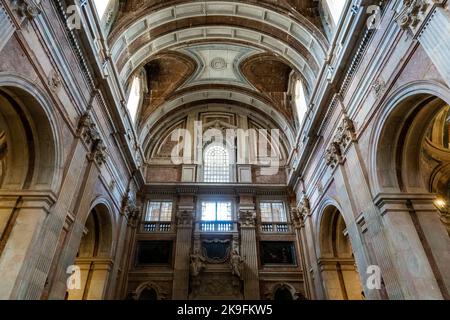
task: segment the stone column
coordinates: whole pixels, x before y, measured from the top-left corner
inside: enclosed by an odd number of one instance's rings
[[[15,28],[13,22],[2,3],[0,1],[0,27],[1,25],[0,32],[0,52],[1,52],[3,48],[9,40],[13,34],[15,30]]]
[[[407,206],[410,207],[410,214],[418,234],[423,246],[434,275],[438,283],[441,292],[445,300],[450,300],[450,273],[448,272],[450,264],[450,238],[447,232],[446,226],[441,219],[440,214],[434,203],[434,195],[430,194],[425,194],[421,195],[413,194],[407,202]]]
[[[294,228],[295,235],[299,256],[301,260],[302,271],[305,290],[306,296],[309,299],[314,299],[315,297],[313,287],[313,283],[311,275],[309,269],[311,265],[309,257],[307,250],[306,240],[304,234],[304,229],[303,216],[301,212],[296,208],[291,208],[290,214],[292,223]]]
[[[20,288],[29,283],[25,277],[26,270],[34,269],[33,259],[35,261],[37,252],[33,250],[36,245],[41,243],[39,239],[39,234],[46,218],[48,217],[51,207],[55,202],[54,195],[37,192],[26,192],[15,194],[9,194],[3,190],[0,199],[1,206],[0,214],[8,211],[13,222],[2,235],[2,248],[0,248],[0,300],[17,299],[21,292]]]
[[[368,275],[366,271],[368,265],[376,265],[380,267],[382,274],[382,278],[386,287],[386,294],[392,299],[403,299],[403,294],[396,270],[393,264],[394,257],[389,248],[389,243],[383,231],[383,226],[378,209],[373,202],[369,184],[356,138],[356,132],[352,121],[345,116],[334,137],[332,142],[327,150],[327,163],[334,172],[335,181],[341,203],[344,218],[357,265],[366,297],[370,299],[379,299],[385,294],[383,286],[380,290],[369,290],[366,285]],[[375,257],[371,257],[367,251],[367,247],[372,247]],[[364,229],[367,234],[366,238],[362,237],[361,233]]]
[[[244,270],[243,274],[244,288],[244,300],[259,300],[260,298],[258,263],[257,245],[256,236],[256,213],[254,207],[250,208],[246,208],[241,205],[239,212],[239,217],[241,241],[241,256],[244,261]]]
[[[396,20],[402,29],[406,29],[412,32],[414,38],[418,40],[434,64],[448,86],[450,86],[450,65],[448,62],[448,57],[450,53],[450,43],[449,39],[450,31],[450,14],[449,9],[444,7],[445,0],[433,0],[407,1],[403,0]]]
[[[178,205],[177,222],[177,233],[175,255],[173,286],[173,300],[188,300],[189,290],[190,263],[189,258],[191,250],[193,222],[195,209],[193,205]]]

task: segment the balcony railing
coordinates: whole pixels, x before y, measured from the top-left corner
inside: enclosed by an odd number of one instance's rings
[[[168,232],[172,231],[172,223],[170,222],[143,222],[142,225],[142,231],[145,232]]]
[[[229,232],[233,231],[233,221],[200,221],[200,231],[207,232]]]
[[[262,232],[275,233],[288,233],[290,232],[290,228],[288,223],[262,223],[261,226],[261,230]]]

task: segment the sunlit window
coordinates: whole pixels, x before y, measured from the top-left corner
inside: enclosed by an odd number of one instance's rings
[[[261,202],[260,205],[261,221],[264,222],[287,222],[287,218],[286,213],[283,202],[278,201],[276,201],[271,202]]]
[[[201,221],[232,221],[231,206],[231,202],[206,201],[202,203],[202,212]]]
[[[135,77],[133,80],[129,96],[128,98],[127,107],[130,113],[133,122],[135,122],[139,105],[141,93],[140,95],[140,82],[139,77]]]
[[[101,18],[99,19],[103,18],[104,15],[110,1],[111,0],[94,0],[94,2],[98,15]]]
[[[307,104],[305,92],[303,83],[300,79],[296,82],[295,91],[295,102],[298,119],[300,124],[301,124],[304,118],[307,111]]]
[[[326,0],[327,4],[333,20],[334,24],[337,25],[342,14],[345,4],[347,0]]]
[[[146,213],[144,221],[153,222],[170,222],[172,219],[172,202],[167,201],[161,202],[163,201],[156,201],[158,202],[151,201],[153,202],[149,202]]]
[[[230,163],[229,154],[225,147],[218,145],[207,146],[204,153],[204,182],[230,182]]]

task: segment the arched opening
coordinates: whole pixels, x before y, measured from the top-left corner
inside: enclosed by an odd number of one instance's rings
[[[376,161],[375,182],[381,192],[402,195],[404,208],[402,213],[396,212],[396,219],[402,219],[403,223],[392,231],[409,239],[407,245],[403,243],[398,244],[404,252],[408,252],[409,259],[424,265],[420,272],[424,274],[414,273],[419,278],[427,278],[430,283],[430,287],[438,288],[444,298],[450,298],[450,276],[448,272],[450,245],[450,164],[449,133],[449,104],[440,98],[429,94],[413,94],[393,104],[384,117],[380,118],[382,122],[380,135],[380,139],[376,146]],[[406,268],[416,270],[412,261]],[[384,219],[392,219],[390,214]],[[398,241],[398,236],[391,235]]]
[[[274,296],[274,300],[287,301],[294,300],[292,295],[290,291],[287,287],[279,287],[275,292]]]
[[[216,182],[214,183],[230,182],[230,158],[229,153],[225,147],[221,145],[216,144],[212,144],[205,147],[204,152],[204,174],[203,181],[206,182]]]
[[[80,287],[68,290],[68,300],[98,300],[105,299],[105,295],[108,287],[110,271],[112,267],[111,253],[112,247],[112,229],[110,213],[105,205],[99,204],[91,210],[85,225],[83,235],[74,265],[79,268],[80,280]]]
[[[319,234],[320,238],[320,253],[319,263],[324,289],[327,299],[334,300],[358,300],[362,299],[362,288],[358,271],[349,237],[343,217],[339,210],[333,206],[328,206],[324,212],[321,221]]]
[[[304,83],[300,79],[296,81],[295,86],[295,103],[297,116],[298,118],[299,126],[301,126],[305,117],[307,110],[308,109],[306,96],[305,91]]]
[[[158,300],[157,297],[157,292],[152,288],[146,288],[140,293],[138,301],[139,300],[143,300],[154,301]]]
[[[98,15],[101,20],[104,16],[109,5],[111,1],[112,0],[94,0],[94,4]]]
[[[141,90],[142,92],[140,78],[137,76],[133,78],[133,79],[130,90],[127,103],[127,108],[130,114],[133,123],[135,123],[139,108],[139,107],[141,100]]]

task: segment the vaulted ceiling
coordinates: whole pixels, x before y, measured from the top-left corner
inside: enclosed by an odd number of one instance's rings
[[[148,88],[139,118],[139,130],[143,141],[153,125],[168,113],[187,105],[203,104],[212,100],[256,109],[271,119],[292,138],[294,134],[292,109],[289,105],[287,93],[290,76],[293,71],[304,80],[308,88],[312,88],[325,58],[328,47],[328,43],[321,29],[315,0],[245,0],[237,1],[121,0],[119,12],[108,38],[112,57],[116,63],[122,83],[127,86],[132,76],[141,70],[145,70]]]

